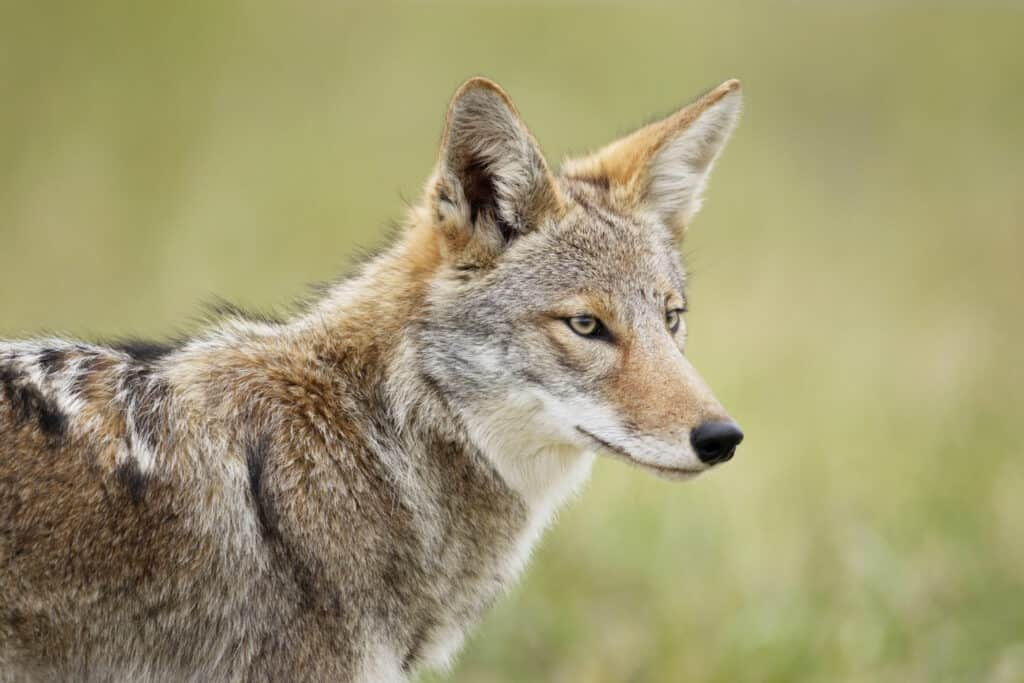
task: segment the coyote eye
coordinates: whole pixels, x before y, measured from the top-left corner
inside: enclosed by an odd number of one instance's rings
[[[666,312],[666,324],[671,333],[675,334],[678,330],[680,326],[682,309],[673,309]]]
[[[567,324],[573,332],[580,336],[589,338],[610,339],[610,335],[607,329],[599,319],[589,315],[579,315],[565,319]]]

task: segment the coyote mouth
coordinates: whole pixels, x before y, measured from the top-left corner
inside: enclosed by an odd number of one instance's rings
[[[618,459],[639,467],[653,471],[658,474],[672,478],[685,478],[695,476],[703,472],[705,468],[677,468],[651,464],[642,461],[635,457],[627,451],[605,440],[577,425],[576,430],[600,446]]]

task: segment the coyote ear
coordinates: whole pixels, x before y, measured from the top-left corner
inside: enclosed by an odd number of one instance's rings
[[[703,192],[713,165],[728,139],[738,119],[741,106],[740,84],[738,80],[729,80],[669,117],[646,126],[611,144],[589,157],[569,162],[562,171],[565,176],[584,179],[602,186],[607,185],[613,200],[630,209],[640,208],[652,211],[681,237],[689,221],[700,209]]]
[[[562,202],[551,173],[537,144],[523,123],[506,93],[496,84],[484,78],[474,78],[465,83],[456,93],[449,107],[431,199],[435,217],[453,248],[461,249],[471,244],[485,255],[495,256],[513,239],[532,230],[547,217],[560,210]]]

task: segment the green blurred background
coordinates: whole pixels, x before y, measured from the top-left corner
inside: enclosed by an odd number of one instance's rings
[[[4,2],[0,17],[0,337],[56,332],[91,338],[129,334],[167,336],[186,330],[213,295],[263,309],[286,303],[313,282],[341,273],[357,249],[376,247],[430,172],[446,101],[463,78],[485,73],[506,86],[552,160],[599,145],[731,76],[745,81],[746,114],[712,181],[706,206],[684,247],[694,271],[689,353],[748,435],[736,461],[694,482],[675,486],[613,462],[599,462],[593,482],[547,537],[521,585],[489,615],[450,675],[456,681],[1024,681],[1024,487],[1022,334],[1024,174],[1024,11],[1019,3],[842,1],[544,4],[105,2]]]

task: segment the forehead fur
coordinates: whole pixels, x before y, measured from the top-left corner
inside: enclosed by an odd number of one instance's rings
[[[507,254],[508,264],[530,270],[531,288],[535,291],[547,284],[562,291],[570,283],[575,292],[602,293],[617,297],[648,297],[682,293],[685,275],[671,230],[655,217],[643,212],[624,212],[615,208],[601,196],[602,189],[584,181],[565,179],[560,181],[566,200],[567,212],[562,219],[539,231]]]

